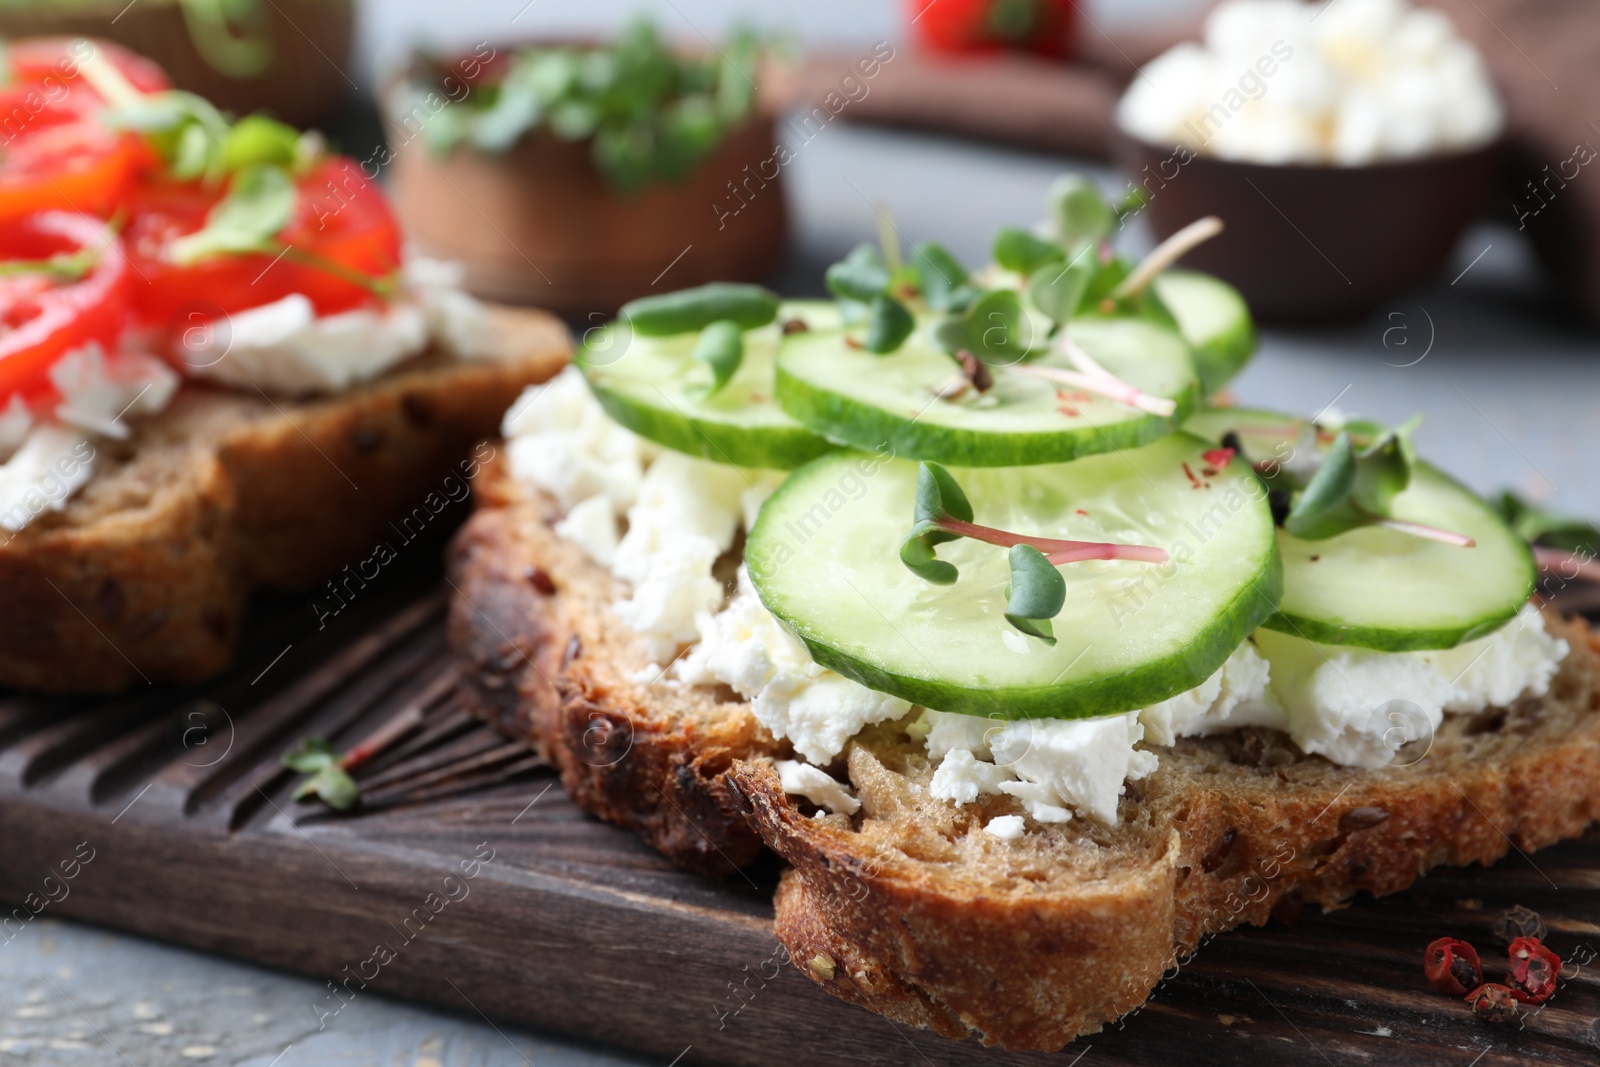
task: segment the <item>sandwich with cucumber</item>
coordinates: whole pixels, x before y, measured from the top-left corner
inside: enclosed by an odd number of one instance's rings
[[[789,864],[777,889],[777,936],[802,972],[833,994],[909,1024],[1016,1049],[1055,1049],[1138,1008],[1170,967],[1222,929],[1265,921],[1284,900],[1336,907],[1358,892],[1394,893],[1436,864],[1482,862],[1579,834],[1600,812],[1600,658],[1586,628],[1531,605],[1537,573],[1528,545],[1487,504],[1415,453],[1412,424],[1386,427],[1326,411],[1314,418],[1225,406],[1218,395],[1255,348],[1248,309],[1225,283],[1171,266],[1222,224],[1202,219],[1134,263],[1108,245],[1118,209],[1071,176],[1053,189],[1047,223],[997,235],[991,264],[971,271],[938,245],[859,247],[827,272],[831,302],[783,301],[760,287],[719,285],[637,301],[581,344],[573,367],[522,398],[502,425],[508,443],[477,483],[479,508],[452,546],[451,634],[478,715],[543,750],[578,803],[695,870],[724,875],[773,850]]]

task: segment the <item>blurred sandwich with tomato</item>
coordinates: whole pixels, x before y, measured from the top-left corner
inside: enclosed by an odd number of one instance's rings
[[[233,120],[196,95],[174,90],[161,68],[116,46],[88,40],[11,41],[0,74],[0,604],[0,686],[55,692],[114,692],[147,682],[200,680],[228,665],[251,591],[316,588],[393,537],[391,519],[420,524],[460,496],[482,457],[472,451],[523,388],[552,374],[568,358],[566,329],[546,314],[483,305],[461,290],[455,267],[409,254],[374,167],[330,152],[321,138],[259,115]]]

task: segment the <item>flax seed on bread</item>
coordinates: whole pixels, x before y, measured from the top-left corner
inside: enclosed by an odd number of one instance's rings
[[[472,705],[483,719],[542,748],[581,807],[638,833],[668,856],[693,869],[721,874],[756,858],[761,841],[789,862],[776,896],[778,938],[804,973],[834,994],[899,1021],[1014,1049],[1055,1049],[1141,1005],[1164,971],[1211,934],[1245,923],[1261,924],[1284,899],[1337,907],[1362,890],[1379,895],[1401,890],[1434,865],[1494,862],[1514,847],[1529,850],[1577,835],[1600,816],[1600,642],[1582,622],[1547,621],[1573,648],[1546,695],[1471,716],[1450,716],[1424,749],[1402,749],[1404,766],[1362,771],[1304,755],[1277,731],[1251,729],[1160,748],[1160,770],[1128,786],[1115,828],[1084,819],[1031,827],[1020,840],[1006,841],[981,829],[992,817],[1023,813],[1017,801],[1001,794],[959,808],[929,795],[933,764],[900,723],[879,724],[858,735],[841,761],[863,805],[855,816],[829,815],[782,791],[772,760],[791,755],[728,690],[653,685],[642,645],[610,611],[622,589],[605,569],[551,531],[556,504],[516,483],[497,460],[476,483],[478,509],[452,546],[451,639],[465,665]]]
[[[542,312],[496,308],[493,312],[500,352],[469,362],[431,351],[336,397],[295,400],[187,383],[164,413],[135,423],[128,441],[97,441],[94,477],[58,512],[46,511],[0,546],[0,686],[59,693],[115,692],[148,681],[192,682],[227,666],[250,591],[307,589],[368,553],[390,519],[404,515],[487,436],[523,387],[552,375],[568,358],[565,326]]]

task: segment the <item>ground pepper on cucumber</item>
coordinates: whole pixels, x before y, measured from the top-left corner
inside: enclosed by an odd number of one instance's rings
[[[637,300],[583,341],[575,367],[540,399],[555,428],[525,413],[507,418],[514,471],[560,497],[570,513],[557,528],[632,586],[616,615],[651,641],[659,663],[650,684],[731,686],[797,758],[778,762],[783,785],[827,813],[857,810],[837,758],[861,728],[891,721],[928,747],[935,796],[965,804],[986,793],[1012,794],[1034,824],[1084,817],[1114,823],[1125,781],[1149,774],[1175,739],[1253,726],[1282,730],[1306,753],[1369,768],[1413,762],[1446,714],[1474,712],[1546,690],[1567,649],[1528,603],[1538,574],[1528,546],[1489,505],[1414,454],[1412,429],[1207,405],[1253,353],[1256,335],[1243,299],[1215,277],[1168,269],[1187,249],[1220,231],[1220,220],[1200,219],[1135,264],[1109,245],[1119,211],[1084,180],[1067,176],[1054,187],[1046,223],[997,234],[991,264],[971,272],[938,244],[861,246],[827,272],[832,301],[786,301],[759,286],[720,284]],[[730,596],[711,568],[742,546],[737,590]],[[1028,831],[1018,816],[985,828],[1008,839]]]

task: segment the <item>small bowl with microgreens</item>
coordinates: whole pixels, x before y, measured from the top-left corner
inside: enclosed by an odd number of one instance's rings
[[[636,21],[606,43],[549,42],[502,49],[485,43],[469,55],[418,56],[386,95],[398,207],[423,250],[467,264],[469,287],[484,296],[538,303],[570,314],[605,313],[665,282],[674,287],[719,279],[754,280],[769,274],[781,261],[788,232],[782,170],[790,154],[775,141],[773,117],[758,89],[768,49],[749,31],[736,31],[710,51],[696,52],[670,47],[649,21]]]
[[[452,550],[452,635],[470,708],[540,744],[582,807],[633,829],[684,866],[726,874],[772,848],[790,863],[776,896],[776,936],[812,982],[859,1003],[846,967],[884,975],[870,1006],[896,1020],[1016,1048],[1051,1050],[1139,1005],[1170,964],[1222,929],[1267,919],[1280,898],[1336,905],[1358,892],[1395,893],[1435,863],[1491,862],[1511,847],[1476,811],[1528,828],[1533,847],[1578,834],[1600,811],[1593,789],[1600,651],[1581,625],[1531,605],[1538,565],[1526,538],[1575,547],[1583,531],[1519,505],[1516,524],[1416,453],[1413,421],[1397,426],[1223,406],[1217,398],[1255,351],[1251,312],[1230,285],[1173,264],[1226,229],[1224,219],[1194,218],[1137,262],[1112,245],[1123,212],[1080,176],[1054,184],[1042,223],[998,232],[988,264],[966,265],[935,241],[905,247],[891,225],[826,270],[827,300],[787,300],[757,284],[722,282],[637,299],[583,338],[572,366],[507,413],[505,462]],[[525,634],[525,662],[502,667],[505,633]],[[595,723],[625,747],[597,751]]]

